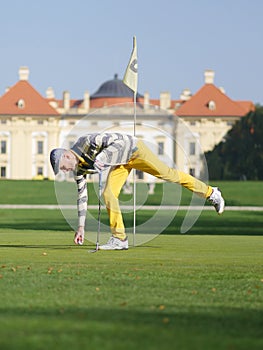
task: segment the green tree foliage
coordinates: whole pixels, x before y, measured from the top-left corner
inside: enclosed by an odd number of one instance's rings
[[[223,141],[216,145],[212,151],[206,152],[205,155],[208,167],[210,179],[235,180],[263,180],[263,106],[258,106],[254,112],[251,112],[234,125],[232,129],[228,132]]]

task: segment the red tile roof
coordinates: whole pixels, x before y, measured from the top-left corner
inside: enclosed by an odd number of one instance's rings
[[[70,108],[82,108],[83,103],[83,99],[72,99],[68,102],[70,102]],[[63,108],[64,101],[62,100],[64,99],[57,99],[53,98],[51,99],[47,98],[46,100],[51,102],[55,102],[57,103],[57,107],[59,108]]]
[[[160,106],[160,100],[158,99],[150,99],[150,104],[156,106]]]
[[[254,106],[253,102],[249,101],[236,101],[246,112],[246,114],[252,111],[255,111],[255,104]]]
[[[119,105],[123,105],[132,104],[133,102],[133,98],[125,97],[104,97],[100,98],[96,98],[90,99],[90,107],[91,109],[107,107]],[[70,108],[82,108],[83,106],[83,99],[78,100],[72,99],[70,101]],[[63,108],[63,100],[59,99],[46,99],[49,101],[56,101],[58,105],[58,108]],[[138,97],[137,102],[139,103],[143,103],[143,98]]]
[[[51,106],[50,106],[46,99],[39,94],[31,85],[28,81],[24,80],[20,80],[13,86],[2,96],[0,98],[0,114],[11,115],[51,115],[55,116],[60,114]],[[24,103],[24,107],[20,108],[18,102],[20,101],[23,106]]]
[[[181,104],[183,102],[180,100],[171,100],[170,102],[170,106],[167,108],[171,109],[175,109],[177,108],[177,104]],[[160,99],[150,99],[150,105],[157,106],[161,107],[160,106],[161,102],[160,103]]]
[[[242,116],[246,115],[251,108],[253,108],[253,102],[247,102],[245,103],[241,102],[237,102],[232,100],[218,88],[212,84],[205,84],[201,89],[188,100],[181,105],[176,112],[176,115],[181,116]],[[210,100],[214,102],[215,109],[210,109],[209,104]]]
[[[128,97],[103,97],[99,98],[95,98],[90,100],[90,107],[93,108],[100,108],[113,106],[125,104],[131,104],[133,103],[133,99]]]

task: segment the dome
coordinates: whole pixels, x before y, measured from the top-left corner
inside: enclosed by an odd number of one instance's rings
[[[98,98],[122,98],[124,97],[133,98],[134,94],[134,93],[129,87],[124,84],[122,80],[118,79],[118,75],[116,74],[115,73],[114,78],[114,79],[107,81],[101,85],[97,91],[93,94],[91,95],[91,99]],[[141,97],[142,96],[137,93],[137,97]]]

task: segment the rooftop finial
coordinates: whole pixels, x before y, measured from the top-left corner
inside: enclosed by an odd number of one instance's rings
[[[205,84],[214,84],[214,78],[215,74],[213,70],[209,69],[207,69],[207,71],[206,69],[204,73],[205,79]]]
[[[25,80],[27,81],[29,77],[29,68],[25,66],[23,66],[19,68],[19,79],[21,80]]]

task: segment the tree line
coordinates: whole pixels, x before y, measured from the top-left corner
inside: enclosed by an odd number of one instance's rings
[[[210,179],[215,180],[263,180],[263,106],[256,106],[255,111],[248,114],[237,122],[220,143],[215,146],[213,150],[205,153]]]

